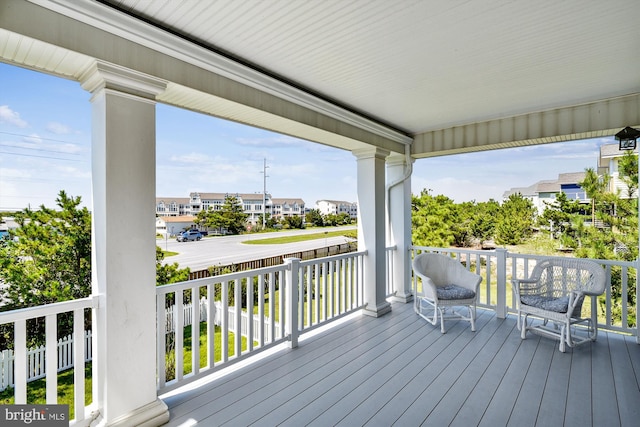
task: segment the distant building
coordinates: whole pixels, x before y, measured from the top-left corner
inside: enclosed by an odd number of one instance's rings
[[[305,205],[303,200],[298,198],[287,199],[285,198],[272,198],[271,201],[270,212],[273,217],[279,219],[286,217],[297,216],[302,216],[304,220],[305,210]]]
[[[191,213],[190,198],[176,198],[164,197],[162,198],[156,198],[156,215],[161,217],[166,216],[179,216],[190,215]]]
[[[196,217],[189,215],[185,216],[165,216],[156,218],[156,234],[168,234],[169,236],[173,236],[181,232],[192,228],[196,228],[194,221]]]
[[[299,198],[273,198],[267,193],[263,198],[263,193],[215,193],[191,192],[188,198],[174,198],[162,197],[156,198],[156,213],[157,217],[195,216],[203,210],[220,210],[227,196],[234,196],[243,207],[243,212],[248,215],[247,222],[255,226],[261,219],[261,215],[265,212],[275,218],[281,218],[289,216],[305,216],[305,202]]]
[[[573,200],[577,200],[581,203],[588,204],[591,200],[587,198],[586,192],[577,184],[585,179],[586,172],[575,172],[573,173],[560,173],[557,180],[546,180],[540,181],[528,187],[519,187],[513,188],[503,193],[503,200],[507,200],[511,194],[520,193],[524,198],[529,199],[537,210],[541,214],[549,203],[552,203],[560,192],[565,193],[568,199]]]
[[[357,211],[358,213],[357,203],[353,202],[342,201],[332,200],[320,200],[316,202],[316,207],[320,212],[321,214],[326,215],[332,214],[337,215],[343,213],[347,213],[353,219],[357,219]]]
[[[629,198],[629,194],[628,187],[621,178],[619,174],[619,168],[618,164],[620,159],[624,156],[624,151],[619,150],[619,143],[613,144],[605,144],[600,147],[600,154],[598,162],[598,174],[600,175],[607,174],[611,176],[609,191],[614,193],[619,191],[620,197],[625,198]],[[635,149],[633,153],[637,154],[639,150]],[[633,195],[635,198],[637,195]]]

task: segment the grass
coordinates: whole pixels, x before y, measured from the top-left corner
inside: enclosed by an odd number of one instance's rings
[[[163,250],[162,252],[165,258],[173,256],[178,255],[178,252],[170,251],[165,251]]]
[[[64,404],[69,405],[69,418],[74,419],[74,386],[73,369],[69,369],[58,374],[58,404]],[[44,378],[27,383],[27,403],[32,404],[46,404],[46,379]],[[191,325],[184,327],[184,374],[192,372],[191,349]],[[202,322],[200,326],[200,367],[205,367],[207,363],[207,349],[206,322]],[[85,364],[85,406],[91,404],[92,394],[92,382],[91,361]],[[221,353],[221,329],[215,326],[214,361],[218,362],[222,360]],[[14,388],[8,388],[0,392],[0,405],[14,404]],[[229,333],[229,346],[228,357],[233,356],[235,351],[234,344],[234,333]],[[242,351],[247,349],[247,339],[242,336]],[[171,355],[167,355],[167,360],[175,360]]]
[[[322,232],[303,235],[287,236],[278,237],[261,239],[244,241],[241,243],[250,244],[282,244],[299,242],[304,241],[321,239],[331,237],[336,237],[345,236],[346,231],[332,231],[330,232]]]
[[[58,374],[58,404],[64,404],[69,405],[69,415],[70,419],[74,419],[74,392],[73,388],[74,382],[73,373],[73,369],[69,369]],[[27,401],[31,404],[46,404],[46,380],[43,378],[27,384]],[[91,362],[85,364],[85,406],[91,403],[92,384],[91,371]],[[8,388],[0,392],[0,404],[5,405],[14,403],[14,388]]]

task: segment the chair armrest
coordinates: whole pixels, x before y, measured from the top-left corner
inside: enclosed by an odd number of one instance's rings
[[[422,285],[422,292],[418,292],[416,284],[416,292],[418,296],[425,296],[432,299],[436,297],[437,293],[436,286],[432,279],[427,276],[421,274],[416,272],[416,275],[421,279]]]

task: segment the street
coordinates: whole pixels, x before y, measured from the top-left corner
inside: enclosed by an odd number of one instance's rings
[[[292,230],[269,233],[252,234],[229,236],[206,237],[199,241],[185,242],[178,242],[174,239],[158,239],[156,243],[164,250],[180,253],[178,255],[165,258],[164,263],[178,263],[181,269],[188,267],[193,271],[203,270],[211,266],[222,265],[264,258],[299,251],[308,250],[347,243],[347,239],[341,236],[324,238],[294,243],[283,244],[255,245],[242,243],[251,240],[258,240],[267,238],[320,233],[342,230],[356,230],[355,226],[348,227],[338,227],[304,230]]]

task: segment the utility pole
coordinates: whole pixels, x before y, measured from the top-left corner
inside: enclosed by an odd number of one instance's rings
[[[263,216],[262,221],[263,231],[266,227],[266,181],[268,176],[266,170],[268,167],[266,163],[266,158],[264,158],[263,165],[263,171],[261,172],[263,175],[263,199],[262,208]]]

